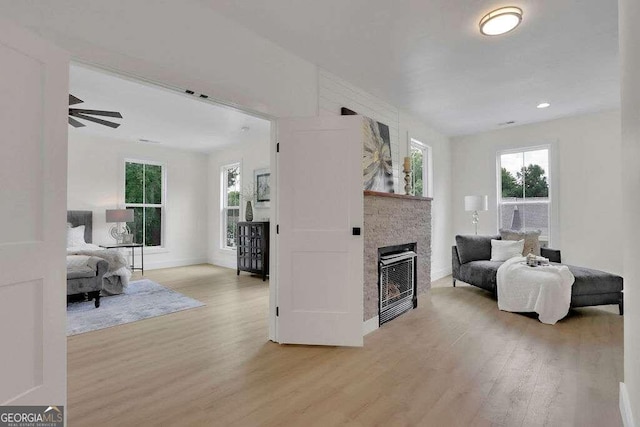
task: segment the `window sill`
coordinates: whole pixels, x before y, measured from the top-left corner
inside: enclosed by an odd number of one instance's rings
[[[229,253],[234,253],[234,255],[237,251],[237,249],[225,248],[220,248],[221,251]]]
[[[152,254],[170,253],[169,252],[169,250],[165,247],[144,247],[144,251],[145,255]]]

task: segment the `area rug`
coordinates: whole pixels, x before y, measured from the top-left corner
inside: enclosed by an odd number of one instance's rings
[[[73,303],[67,305],[67,336],[79,334],[146,319],[197,307],[204,306],[205,304],[162,286],[150,280],[143,279],[136,281],[130,282],[123,294],[101,298],[100,307],[96,309],[93,301]]]

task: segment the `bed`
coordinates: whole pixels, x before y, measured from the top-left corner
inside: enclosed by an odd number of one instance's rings
[[[86,211],[73,210],[67,212],[67,263],[68,267],[83,261],[85,256],[87,261],[92,257],[97,257],[106,260],[109,266],[103,277],[102,284],[102,296],[114,295],[123,293],[124,289],[128,284],[131,276],[131,272],[128,266],[128,262],[124,255],[118,250],[109,249],[105,249],[92,243],[92,239],[93,211]]]

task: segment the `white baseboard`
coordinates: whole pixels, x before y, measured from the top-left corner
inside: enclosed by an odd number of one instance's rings
[[[363,322],[363,336],[365,336],[370,333],[378,329],[379,327],[379,316],[375,316],[375,317]]]
[[[235,258],[230,259],[229,257],[211,257],[208,259],[208,263],[218,266],[232,269],[236,270],[237,268],[237,259]]]
[[[167,261],[145,262],[145,270],[151,270],[167,268],[179,267],[192,265],[203,264],[207,264],[208,262],[207,258],[192,258],[194,259],[171,260]]]
[[[624,427],[635,427],[633,416],[630,405],[629,398],[626,386],[623,382],[620,383],[619,402],[620,412]]]
[[[431,275],[431,280],[434,281],[443,278],[452,274],[452,271],[451,266],[443,268],[437,269],[432,270]]]

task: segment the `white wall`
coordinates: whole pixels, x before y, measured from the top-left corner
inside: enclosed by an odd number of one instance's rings
[[[622,74],[622,168],[623,173],[622,190],[625,196],[622,202],[624,235],[623,239],[625,294],[624,343],[624,383],[621,387],[621,408],[626,427],[640,424],[640,292],[638,286],[640,282],[640,263],[638,259],[638,241],[640,241],[640,230],[638,223],[640,216],[640,79],[640,51],[638,43],[640,39],[640,3],[636,0],[619,0],[621,66]]]
[[[451,214],[451,162],[449,138],[437,132],[420,120],[377,98],[348,82],[324,70],[319,70],[319,115],[340,115],[341,107],[345,107],[389,126],[395,191],[404,194],[404,183],[401,171],[402,159],[408,155],[409,138],[414,138],[432,147],[434,190],[432,208],[432,254],[431,277],[434,281],[451,273],[450,245],[452,229]]]
[[[496,158],[497,152],[505,149],[532,146],[552,143],[558,172],[550,178],[556,182],[557,193],[555,199],[558,212],[558,227],[553,233],[557,238],[550,245],[562,251],[563,262],[622,274],[622,197],[620,167],[621,136],[620,131],[620,112],[613,111],[586,115],[515,127],[452,139],[453,175],[453,235],[474,233],[470,213],[463,210],[464,195],[489,195],[489,211],[480,213],[479,234],[492,234],[498,232],[496,203],[497,195]]]
[[[254,184],[254,169],[270,168],[270,136],[267,132],[262,139],[256,138],[240,142],[232,147],[212,152],[209,156],[208,165],[208,181],[210,185],[208,195],[209,206],[208,217],[210,221],[208,257],[209,263],[235,269],[237,264],[235,251],[221,248],[222,233],[221,226],[221,166],[240,161],[241,167],[241,187],[245,188],[249,184]],[[253,205],[254,221],[266,221],[270,219],[270,208],[258,208]],[[240,218],[244,222],[246,201],[242,200]]]
[[[208,242],[205,236],[208,228],[207,215],[207,166],[208,156],[204,154],[87,135],[72,130],[69,134],[68,189],[68,210],[93,210],[94,243],[99,244],[113,241],[109,234],[110,225],[105,222],[105,210],[124,206],[124,159],[129,158],[161,162],[166,165],[166,206],[164,214],[164,249],[150,248],[145,251],[145,269],[162,268],[208,262],[207,252]]]
[[[416,118],[401,111],[400,116],[400,129],[401,141],[399,155],[400,160],[409,154],[410,137],[427,145],[431,148],[432,162],[433,193],[432,210],[432,252],[431,279],[435,280],[451,274],[451,244],[453,232],[453,222],[451,213],[452,203],[452,189],[451,144],[449,138],[437,132]],[[403,178],[399,181],[403,184]]]
[[[315,65],[296,56],[217,13],[211,7],[191,1],[168,1],[154,2],[152,8],[146,1],[116,0],[62,0],[54,2],[17,2],[10,0],[0,0],[3,17],[26,26],[70,52],[73,58],[125,72],[151,80],[209,95],[215,98],[278,117],[313,116],[317,111],[317,70]]]

